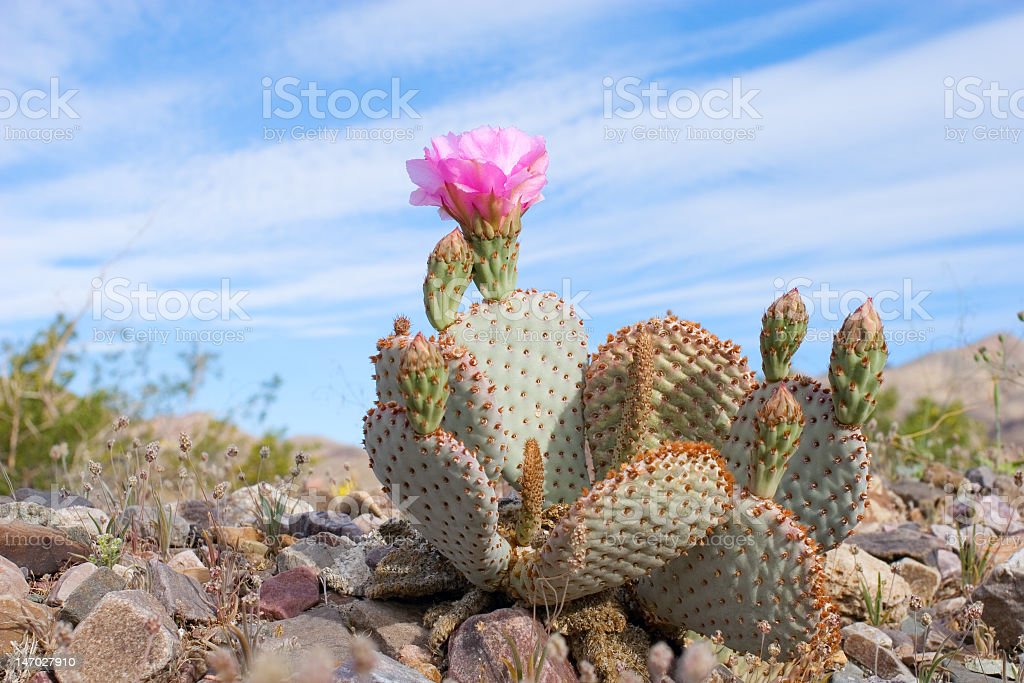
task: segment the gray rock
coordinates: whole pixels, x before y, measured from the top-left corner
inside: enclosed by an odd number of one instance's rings
[[[848,662],[841,670],[835,672],[832,677],[830,683],[864,683],[867,679],[867,675],[862,669],[852,662]]]
[[[923,510],[932,510],[945,495],[943,489],[922,481],[904,479],[889,484],[889,490],[902,499],[909,508],[915,508]]]
[[[87,499],[81,496],[67,492],[66,495],[59,489],[44,490],[26,487],[16,489],[13,500],[31,502],[55,509],[73,506],[89,507],[95,509],[94,505]]]
[[[908,557],[893,563],[899,574],[909,585],[912,593],[927,603],[933,599],[942,581],[941,575],[938,569],[934,568]]]
[[[996,483],[996,476],[992,469],[984,465],[968,469],[965,473],[965,478],[979,487],[980,493],[987,494],[993,491]]]
[[[363,535],[364,531],[354,524],[349,516],[342,513],[330,511],[316,511],[295,515],[289,520],[288,533],[298,537],[307,537],[326,532],[339,536],[343,536],[353,539],[357,539]]]
[[[66,597],[58,616],[61,620],[76,624],[85,619],[88,615],[108,593],[122,591],[125,587],[125,581],[114,570],[104,567],[100,567],[89,575],[79,586]]]
[[[383,654],[378,654],[376,664],[372,673],[367,677],[361,677],[357,675],[351,662],[347,662],[337,669],[334,674],[334,683],[430,683],[430,680],[414,670],[399,663]]]
[[[334,666],[339,666],[347,660],[349,656],[351,642],[353,637],[346,617],[335,608],[328,604],[305,612],[295,617],[274,622],[267,638],[261,645],[261,651],[273,653],[284,659],[291,670],[295,670],[311,651],[318,648],[330,653],[335,659]]]
[[[344,595],[363,596],[373,577],[372,571],[366,564],[366,548],[347,537],[336,536],[332,534],[320,534],[301,540],[279,553],[277,560],[277,571],[281,572],[301,566],[315,567],[328,587]]]
[[[350,624],[358,632],[368,632],[378,645],[383,653],[394,658],[399,658],[402,649],[409,645],[428,647],[429,632],[422,626],[424,610],[415,606],[392,602],[361,600],[347,606],[347,613]]]
[[[74,512],[80,510],[86,510],[92,513],[97,520],[104,525],[108,517],[102,511],[91,508],[65,508],[57,510],[32,502],[12,502],[0,504],[0,522],[21,522],[60,530],[76,542],[88,546],[97,532],[95,525],[82,513]],[[69,514],[66,510],[73,510]]]
[[[68,569],[52,587],[45,601],[48,606],[60,607],[68,597],[90,576],[98,570],[97,566],[90,562],[86,562]]]
[[[910,557],[920,562],[925,562],[932,552],[941,548],[947,548],[946,544],[932,534],[915,528],[904,526],[890,531],[853,534],[846,542],[859,547],[874,557],[890,562],[906,557]]]
[[[1007,650],[1015,647],[1019,639],[1024,633],[1024,567],[1005,565],[999,565],[975,590],[972,597],[984,604],[984,622],[995,630],[999,643]]]
[[[162,519],[166,520],[171,524],[170,535],[170,545],[180,547],[186,546],[191,538],[191,524],[183,517],[175,513],[174,505],[165,505],[163,516],[156,509],[151,507],[144,510],[139,506],[133,505],[127,507],[119,517],[119,523],[123,525],[131,525],[135,530],[143,535],[153,538],[160,538]]]
[[[170,664],[179,653],[180,645],[176,626],[154,597],[143,591],[131,590],[108,593],[74,631],[69,645],[57,651],[58,656],[74,657],[78,665],[73,668],[60,668],[56,670],[59,683],[137,683],[147,680]]]
[[[210,623],[215,617],[215,610],[199,582],[188,576],[178,572],[156,559],[151,559],[147,565],[149,580],[150,592],[162,604],[164,608],[175,620],[190,622]]]

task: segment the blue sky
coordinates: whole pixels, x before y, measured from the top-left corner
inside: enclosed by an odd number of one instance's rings
[[[509,5],[475,2],[39,4],[7,4],[0,30],[0,110],[33,89],[73,94],[62,109],[46,99],[8,114],[0,116],[0,337],[21,339],[61,310],[75,312],[91,300],[93,278],[172,298],[229,288],[248,320],[149,319],[138,305],[126,321],[112,320],[109,292],[80,322],[80,349],[95,353],[137,345],[118,331],[232,334],[245,339],[219,345],[222,373],[185,410],[223,410],[277,372],[285,381],[268,423],[354,442],[360,439],[360,418],[373,399],[368,357],[397,312],[426,329],[419,296],[426,254],[450,226],[429,209],[409,206],[404,160],[419,155],[431,136],[486,124],[515,126],[546,137],[551,159],[546,197],[524,219],[520,284],[573,295],[588,318],[592,347],[620,326],[670,309],[742,344],[756,366],[759,315],[780,290],[795,282],[812,299],[814,339],[800,352],[798,367],[818,375],[827,363],[829,333],[866,294],[886,301],[892,363],[1015,327],[1024,299],[1020,266],[1024,255],[1023,104],[1013,96],[1024,90],[1024,11],[1012,3],[745,2],[624,3],[526,0]],[[273,88],[290,78],[344,98],[384,90],[384,119],[338,111],[318,119],[306,102],[294,119],[273,112],[291,107]],[[673,93],[682,104],[720,91],[729,93],[694,113],[664,106]],[[187,345],[169,340],[153,349],[158,367],[169,364]],[[336,131],[339,139],[293,140],[295,129]],[[639,90],[654,86],[667,93],[657,102],[634,106]],[[1007,92],[975,107],[978,92],[993,86]],[[845,306],[825,301],[828,292],[853,292]],[[72,139],[40,141],[58,128]]]

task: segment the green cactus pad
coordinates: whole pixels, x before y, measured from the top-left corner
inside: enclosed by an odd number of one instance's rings
[[[495,589],[507,570],[510,557],[510,545],[497,533],[498,511],[495,490],[473,452],[449,434],[440,432],[424,436],[416,435],[403,409],[396,402],[374,406],[364,419],[365,444],[374,473],[402,510],[428,541],[446,557],[476,586]]]
[[[513,565],[510,576],[511,590],[522,599],[537,604],[553,604],[595,593],[645,575],[699,542],[722,520],[729,508],[732,489],[732,478],[716,450],[705,444],[672,442],[646,453],[632,462],[613,472],[573,505],[552,531],[543,547],[521,558]]]
[[[670,316],[663,318],[655,318],[621,329],[600,346],[587,372],[585,399],[585,411],[588,428],[587,437],[596,473],[599,478],[616,462],[617,432],[622,421],[633,347],[642,332],[648,333],[653,343],[655,379],[643,447],[651,448],[666,440],[689,440],[706,442],[720,448],[728,433],[731,418],[753,383],[753,376],[738,346],[729,341],[722,341],[699,325]]]
[[[816,545],[786,510],[775,503],[744,492],[737,495],[735,509],[703,544],[689,550],[637,583],[636,592],[643,609],[653,621],[681,629],[690,629],[706,635],[721,631],[725,645],[733,649],[761,655],[766,659],[768,645],[777,641],[782,651],[780,660],[796,659],[809,643],[814,655],[827,661],[820,649],[831,651],[837,643],[837,618],[824,586],[825,577]],[[762,620],[771,626],[770,632],[764,635],[757,626]]]
[[[840,424],[835,418],[830,390],[809,377],[793,376],[784,381],[804,413],[804,425],[797,450],[790,458],[774,500],[792,511],[797,520],[806,527],[816,543],[826,551],[838,545],[847,537],[862,518],[867,499],[868,473],[870,458],[865,439],[860,430]],[[748,466],[752,447],[756,440],[755,414],[773,393],[775,382],[757,387],[739,409],[722,452],[739,486],[748,486]]]
[[[449,339],[441,337],[442,352],[448,362],[450,395],[441,426],[474,452],[492,483],[500,478],[505,465],[508,437],[503,427],[500,407],[494,399],[495,387],[477,367],[476,360],[463,348],[452,345]],[[378,400],[382,403],[394,402],[405,408],[397,377],[401,355],[413,337],[409,335],[392,335],[378,341],[378,354],[370,358],[375,363]]]
[[[582,398],[588,354],[583,322],[572,309],[554,294],[519,290],[500,302],[475,303],[445,331],[453,344],[466,347],[476,360],[479,367],[496,388],[494,395],[501,409],[502,424],[509,437],[504,477],[515,484],[521,475],[522,454],[526,441],[534,437],[545,456],[546,484],[545,497],[549,504],[574,501],[589,483],[585,459]]]

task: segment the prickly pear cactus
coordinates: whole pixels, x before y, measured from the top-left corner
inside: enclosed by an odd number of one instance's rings
[[[408,162],[417,186],[412,203],[433,205],[460,224],[430,253],[423,289],[427,317],[437,336],[413,335],[407,318],[396,319],[393,333],[379,341],[374,361],[378,400],[365,419],[365,444],[375,473],[405,516],[476,587],[537,605],[557,605],[626,584],[651,621],[682,631],[721,632],[725,646],[760,654],[771,644],[781,658],[823,663],[837,643],[835,614],[823,588],[821,555],[851,533],[864,511],[870,457],[859,425],[874,407],[886,353],[881,323],[869,302],[846,320],[835,341],[829,370],[830,386],[790,373],[790,363],[806,332],[809,317],[796,290],[771,305],[762,318],[761,351],[766,382],[757,384],[738,346],[671,314],[622,328],[589,356],[583,319],[555,294],[515,288],[523,215],[539,198],[547,162],[543,141],[510,129],[482,129],[435,139],[423,159]],[[484,299],[466,308],[461,300],[471,279]],[[502,492],[520,492],[500,504]]]

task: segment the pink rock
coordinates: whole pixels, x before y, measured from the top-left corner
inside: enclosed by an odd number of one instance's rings
[[[519,653],[533,653],[538,644],[546,645],[547,635],[542,625],[523,609],[517,607],[500,609],[491,613],[472,617],[462,624],[451,638],[449,649],[449,668],[447,677],[456,681],[507,680],[507,673],[503,660],[512,658],[513,654],[506,639],[506,635],[514,642]],[[577,677],[571,664],[565,658],[558,661],[553,657],[548,657],[538,678],[538,683],[577,683]]]
[[[320,584],[317,571],[312,567],[302,566],[281,573],[264,581],[260,588],[260,609],[263,614],[272,619],[285,619],[293,617],[316,605],[320,599]]]
[[[4,557],[0,555],[0,594],[8,594],[18,597],[26,597],[29,593],[30,589],[22,571],[16,564]]]

